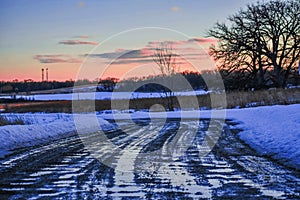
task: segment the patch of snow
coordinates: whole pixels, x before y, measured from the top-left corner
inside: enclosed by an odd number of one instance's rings
[[[77,130],[73,118],[82,115],[86,118],[87,117],[85,114],[75,114],[53,113],[49,114],[43,113],[34,113],[16,114],[11,113],[7,114],[0,114],[10,119],[16,118],[24,120],[26,125],[12,125],[0,126],[0,157],[4,156],[14,149],[43,144],[47,142],[77,134]],[[107,121],[99,117],[97,118],[99,126],[97,127],[91,125],[89,120],[85,120],[84,128],[88,131],[92,130],[95,131],[100,129],[109,128],[113,128]]]
[[[289,165],[298,169],[300,169],[300,104],[286,105],[267,106],[241,109],[231,109],[227,111],[227,118],[238,120],[241,123],[235,127],[244,130],[239,133],[239,137],[252,147],[262,154],[267,155],[285,162],[285,164]]]

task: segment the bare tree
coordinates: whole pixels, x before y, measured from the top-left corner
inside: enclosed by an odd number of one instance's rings
[[[296,67],[299,60],[300,52],[300,2],[295,0],[273,0],[267,2],[248,5],[245,10],[241,10],[228,18],[229,23],[218,23],[209,31],[209,35],[219,39],[220,42],[218,46],[212,46],[209,53],[218,61],[219,69],[227,71],[229,76],[232,71],[246,72],[249,79],[255,82],[256,86],[261,87],[271,81],[275,87],[285,87],[290,74]]]
[[[174,82],[173,78],[175,74],[179,71],[179,65],[177,61],[177,59],[178,55],[174,53],[174,51],[171,45],[167,42],[162,42],[159,47],[156,48],[154,53],[152,57],[154,62],[158,65],[160,71],[165,81],[169,81],[163,85],[165,85],[163,91],[165,95],[167,102],[168,110],[173,112],[174,108],[174,104],[173,100],[174,96],[174,91],[172,91],[174,87]],[[171,88],[167,88],[168,85]]]

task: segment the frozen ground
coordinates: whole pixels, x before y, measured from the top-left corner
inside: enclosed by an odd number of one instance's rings
[[[286,164],[296,168],[300,170],[300,104],[281,106],[269,106],[241,109],[232,109],[226,110],[226,118],[240,123],[230,128],[240,129],[244,130],[239,133],[239,137],[252,147],[262,154],[267,155],[280,160]],[[76,133],[72,114],[45,114],[0,114],[9,117],[16,116],[23,119],[28,124],[24,125],[4,126],[0,127],[0,144],[1,142],[0,153],[2,156],[8,153],[12,149],[44,143],[48,141],[66,137]],[[109,125],[105,119],[122,119],[145,118],[149,117],[149,113],[145,112],[135,112],[133,113],[122,113],[112,114],[98,113],[97,117],[100,125]],[[196,111],[187,111],[181,112],[171,112],[167,113],[168,118],[179,118],[177,117],[191,118],[200,114]],[[201,118],[209,118],[211,115],[211,111],[200,111]],[[151,113],[151,118],[159,118],[166,115],[166,113],[160,113]],[[90,127],[88,123],[86,124],[87,130],[95,130],[95,127]],[[224,111],[214,111],[219,112],[221,117]]]

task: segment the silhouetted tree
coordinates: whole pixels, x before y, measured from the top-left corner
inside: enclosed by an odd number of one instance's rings
[[[174,87],[174,79],[173,79],[175,72],[176,74],[179,70],[179,64],[178,64],[176,59],[178,55],[173,52],[172,46],[169,45],[168,42],[164,42],[160,43],[160,46],[155,49],[155,52],[152,57],[154,62],[158,65],[160,71],[166,83],[164,84],[163,91],[167,100],[167,104],[169,112],[174,110],[174,105],[173,101],[174,95],[174,91],[172,91]],[[172,78],[167,78],[167,77],[171,77]]]
[[[98,81],[97,91],[111,91],[109,92],[113,91],[118,81],[118,79],[116,78],[107,77],[109,78],[101,79],[100,79],[99,83]]]
[[[215,27],[209,31],[209,35],[219,39],[219,45],[210,47],[210,53],[217,62],[219,68],[228,74],[223,74],[229,76],[234,72],[238,71],[242,77],[237,77],[245,79],[255,87],[262,87],[271,82],[275,87],[285,87],[290,74],[293,69],[297,67],[297,61],[299,61],[300,51],[300,2],[295,0],[273,0],[267,2],[252,4],[228,18],[229,23],[216,23]]]

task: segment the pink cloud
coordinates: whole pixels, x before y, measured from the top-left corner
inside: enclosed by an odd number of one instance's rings
[[[188,62],[183,59],[194,60],[199,59],[204,56],[207,56],[206,46],[218,41],[213,38],[204,38],[198,37],[200,38],[195,38],[184,40],[170,41],[172,40],[164,41],[151,41],[147,43],[147,45],[139,49],[132,50],[128,49],[119,48],[114,51],[100,54],[90,54],[89,56],[94,58],[98,58],[107,59],[109,62],[115,59],[114,64],[123,65],[121,64],[127,65],[141,63],[148,63],[153,62],[153,56],[155,53],[157,48],[161,48],[161,45],[166,45],[167,48],[172,48],[175,56],[178,56],[178,64],[187,65],[183,63]]]
[[[38,55],[34,56],[34,59],[38,60],[41,63],[78,63],[82,62],[82,61],[76,58],[70,57],[72,56],[64,55],[56,54],[58,55]]]
[[[204,43],[215,43],[219,41],[215,38],[204,38],[198,37],[200,38],[193,38],[187,41],[193,42]]]
[[[193,42],[204,43],[214,43],[218,42],[218,40],[214,38],[209,38],[197,37],[199,38],[194,38],[186,40],[170,41],[161,41],[163,42],[158,41],[154,41],[148,42],[147,46],[145,47],[152,48],[158,48],[163,44],[164,44],[173,48],[175,48],[174,49],[183,47],[185,45],[192,44]]]
[[[188,43],[188,41],[166,41],[167,44],[177,46],[184,45]]]
[[[73,40],[62,40],[64,41],[60,41],[59,44],[70,45],[98,45],[98,42],[89,41]]]
[[[153,56],[154,52],[154,50],[150,48],[142,48],[140,51],[140,55],[144,57],[149,57]]]

